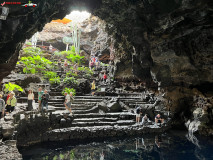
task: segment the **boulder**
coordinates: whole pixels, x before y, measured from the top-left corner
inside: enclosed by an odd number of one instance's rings
[[[3,123],[2,126],[2,134],[4,139],[7,139],[11,138],[15,129],[13,125],[9,123]]]
[[[122,109],[121,105],[117,102],[112,102],[108,104],[107,105],[107,106],[110,112],[118,112],[122,111]]]
[[[106,103],[103,101],[97,104],[99,109],[105,112],[108,112],[109,110]]]

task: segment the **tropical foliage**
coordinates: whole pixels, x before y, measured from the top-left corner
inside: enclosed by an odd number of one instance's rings
[[[51,68],[52,66],[51,67],[52,62],[49,60],[43,57],[38,56],[35,56],[31,57],[23,57],[20,59],[20,63],[21,62],[26,66],[23,68],[23,72],[28,74],[30,73],[32,74],[44,72],[46,70]]]
[[[49,79],[57,77],[57,73],[56,72],[48,71],[44,73],[44,77]]]
[[[13,84],[9,82],[10,83],[5,84],[4,86],[4,90],[5,92],[12,91],[18,91],[23,92],[24,91],[23,88],[18,85],[14,84]]]
[[[61,80],[60,82],[60,77],[53,77],[55,78],[50,78],[49,80],[50,84],[55,85],[60,84]]]
[[[65,92],[69,94],[71,91],[74,97],[76,94],[76,90],[73,88],[64,88],[62,92],[62,96],[63,94],[64,96]]]
[[[24,52],[24,56],[34,56],[41,55],[42,54],[42,50],[40,48],[36,47],[27,47],[23,49]]]
[[[78,85],[78,81],[73,77],[65,77],[63,81],[65,83],[63,84],[72,85],[73,86]]]

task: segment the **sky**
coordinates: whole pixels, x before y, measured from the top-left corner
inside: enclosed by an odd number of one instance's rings
[[[78,11],[74,11],[72,12],[64,18],[67,18],[73,21],[74,22],[78,23],[81,22],[90,17],[91,14],[85,11],[82,12]]]

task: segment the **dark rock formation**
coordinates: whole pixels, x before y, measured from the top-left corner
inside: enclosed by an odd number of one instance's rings
[[[117,60],[117,71],[118,77],[128,74],[141,80],[146,81],[147,87],[154,80],[161,87],[160,90],[167,93],[165,97],[168,101],[167,107],[179,117],[191,118],[186,113],[192,108],[193,96],[202,96],[208,99],[212,97],[212,88],[213,82],[212,65],[213,59],[212,54],[213,44],[212,39],[213,35],[212,28],[212,12],[213,4],[212,0],[198,0],[194,1],[190,0],[136,0],[132,1],[118,0],[65,0],[63,1],[49,0],[38,1],[38,7],[32,8],[25,8],[17,6],[11,9],[8,17],[6,21],[0,21],[0,53],[0,73],[1,71],[0,79],[6,76],[14,67],[22,44],[25,40],[30,38],[37,30],[41,31],[45,23],[49,22],[54,18],[60,18],[64,17],[66,13],[73,9],[86,9],[106,22],[109,35],[113,35],[115,39],[115,47],[117,50],[116,56]]]
[[[0,142],[0,146],[1,146],[0,152],[1,160],[7,160],[11,159],[10,160],[14,159],[18,160],[22,160],[22,157],[18,150],[16,146],[16,141],[14,140],[7,140],[9,141]]]

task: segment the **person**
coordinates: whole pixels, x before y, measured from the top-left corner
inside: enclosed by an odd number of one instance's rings
[[[66,91],[65,93],[65,100],[64,104],[66,109],[69,110],[69,111],[72,116],[71,104],[74,100],[74,98],[72,92],[70,92],[69,96]]]
[[[28,95],[28,111],[31,111],[33,109],[33,105],[31,104],[33,104],[34,96],[33,91],[31,90],[29,90]]]
[[[11,92],[10,95],[9,99],[7,101],[7,112],[9,113],[13,112],[17,103],[17,101],[15,97],[15,93],[13,92]]]
[[[67,59],[65,59],[64,64],[64,68],[65,74],[68,70],[68,64]]]
[[[75,65],[73,67],[74,71],[77,76],[78,73],[77,72],[78,64],[76,62]]]
[[[91,89],[91,95],[94,96],[96,87],[95,85],[95,81],[94,79],[91,85],[92,86]]]
[[[94,67],[94,63],[91,59],[89,65],[90,70]]]
[[[43,92],[41,86],[38,90],[38,97],[39,107],[39,111],[41,111],[41,103]]]
[[[50,51],[52,51],[53,47],[50,43],[49,50]]]
[[[61,59],[59,59],[58,62],[58,67],[60,71],[61,69]]]
[[[145,114],[143,118],[142,119],[141,125],[142,124],[143,125],[149,122],[150,122],[150,121],[147,114]]]
[[[155,118],[155,122],[158,123],[163,123],[164,121],[164,119],[162,119],[160,114],[157,114]]]
[[[136,108],[136,123],[140,124],[138,123],[140,123],[141,109],[139,106]]]
[[[45,106],[46,109],[48,109],[48,105],[49,95],[47,92],[47,91],[45,88],[44,95],[43,93],[41,101],[42,109],[43,111]]]
[[[103,80],[105,83],[107,79],[107,76],[105,72],[104,71]]]
[[[97,56],[95,59],[95,69],[98,69],[99,65],[99,61]]]
[[[7,101],[10,97],[11,92],[8,92],[8,94],[6,98],[6,103]]]
[[[2,95],[0,93],[0,119],[4,117],[5,107],[5,102],[2,98]]]

